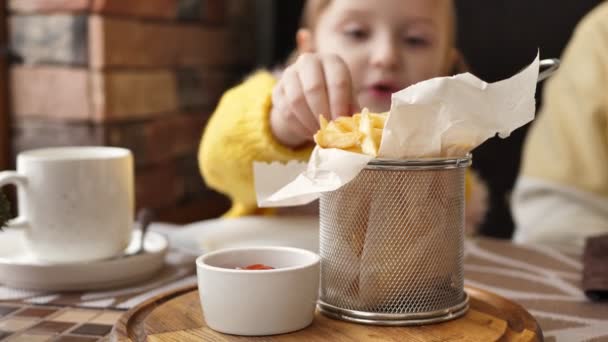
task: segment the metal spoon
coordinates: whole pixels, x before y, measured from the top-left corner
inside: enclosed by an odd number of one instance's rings
[[[123,257],[134,256],[143,253],[145,249],[144,243],[146,235],[147,230],[149,226],[152,222],[154,218],[154,213],[151,209],[143,208],[138,211],[137,215],[138,229],[140,233],[139,239],[135,248],[130,248],[124,253]]]

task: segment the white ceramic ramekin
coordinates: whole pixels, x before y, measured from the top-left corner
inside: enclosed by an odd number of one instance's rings
[[[205,320],[208,326],[217,331],[230,334],[253,336],[281,334],[303,329],[312,323],[318,296],[320,268],[320,257],[315,253],[301,249],[286,247],[246,247],[218,250],[201,256],[196,260],[199,292]],[[271,270],[240,270],[236,267],[245,267],[252,264],[264,264],[276,268]]]

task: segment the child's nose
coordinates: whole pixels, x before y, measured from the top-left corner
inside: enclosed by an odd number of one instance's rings
[[[399,53],[397,43],[388,37],[386,38],[378,40],[371,49],[371,63],[373,66],[390,69],[393,69],[397,67],[399,63]]]

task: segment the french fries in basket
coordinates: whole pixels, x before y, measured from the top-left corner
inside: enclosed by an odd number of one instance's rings
[[[320,116],[320,130],[315,134],[314,139],[317,144],[323,148],[336,148],[358,153],[362,153],[376,157],[379,149],[382,136],[382,132],[386,121],[387,114],[383,113],[379,114],[375,113],[371,113],[365,108],[362,113],[356,114],[351,117],[340,117],[333,121],[329,122],[322,116]]]

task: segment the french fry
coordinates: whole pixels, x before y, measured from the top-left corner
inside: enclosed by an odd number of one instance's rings
[[[374,128],[372,132],[372,136],[378,147],[379,147],[382,139],[383,128]]]
[[[343,131],[334,121],[330,121],[332,122],[329,122],[325,129],[327,132],[342,133],[350,133],[347,131]]]
[[[378,147],[379,141],[377,142],[375,141],[373,132],[374,130],[374,124],[372,119],[368,112],[364,111],[361,116],[359,127],[359,131],[365,135],[361,144],[361,149],[364,154],[370,155],[375,157],[378,153]]]
[[[371,113],[365,108],[361,113],[357,113],[350,117],[340,117],[329,123],[324,116],[319,116],[320,130],[315,134],[314,139],[317,144],[323,148],[340,148],[351,152],[367,154],[373,156],[377,156],[387,115],[386,113],[379,114],[375,113]]]
[[[322,115],[319,115],[320,130],[325,130],[328,124],[328,122],[326,118]]]
[[[356,147],[352,147],[344,149],[346,151],[356,153],[363,154],[363,152],[360,146],[354,146]]]
[[[343,133],[326,130],[324,131],[320,131],[315,134],[314,139],[317,144],[325,148],[334,148],[345,149],[360,146],[361,139],[363,138],[363,134],[359,132],[355,132]]]
[[[382,114],[370,113],[369,114],[373,122],[373,127],[376,128],[382,129],[384,128],[387,116],[386,114]]]
[[[354,131],[358,128],[357,127],[352,117],[340,117],[335,120],[336,125],[344,132],[350,132]]]
[[[360,122],[361,114],[359,113],[352,115],[352,119],[354,122],[355,127],[358,127]]]

